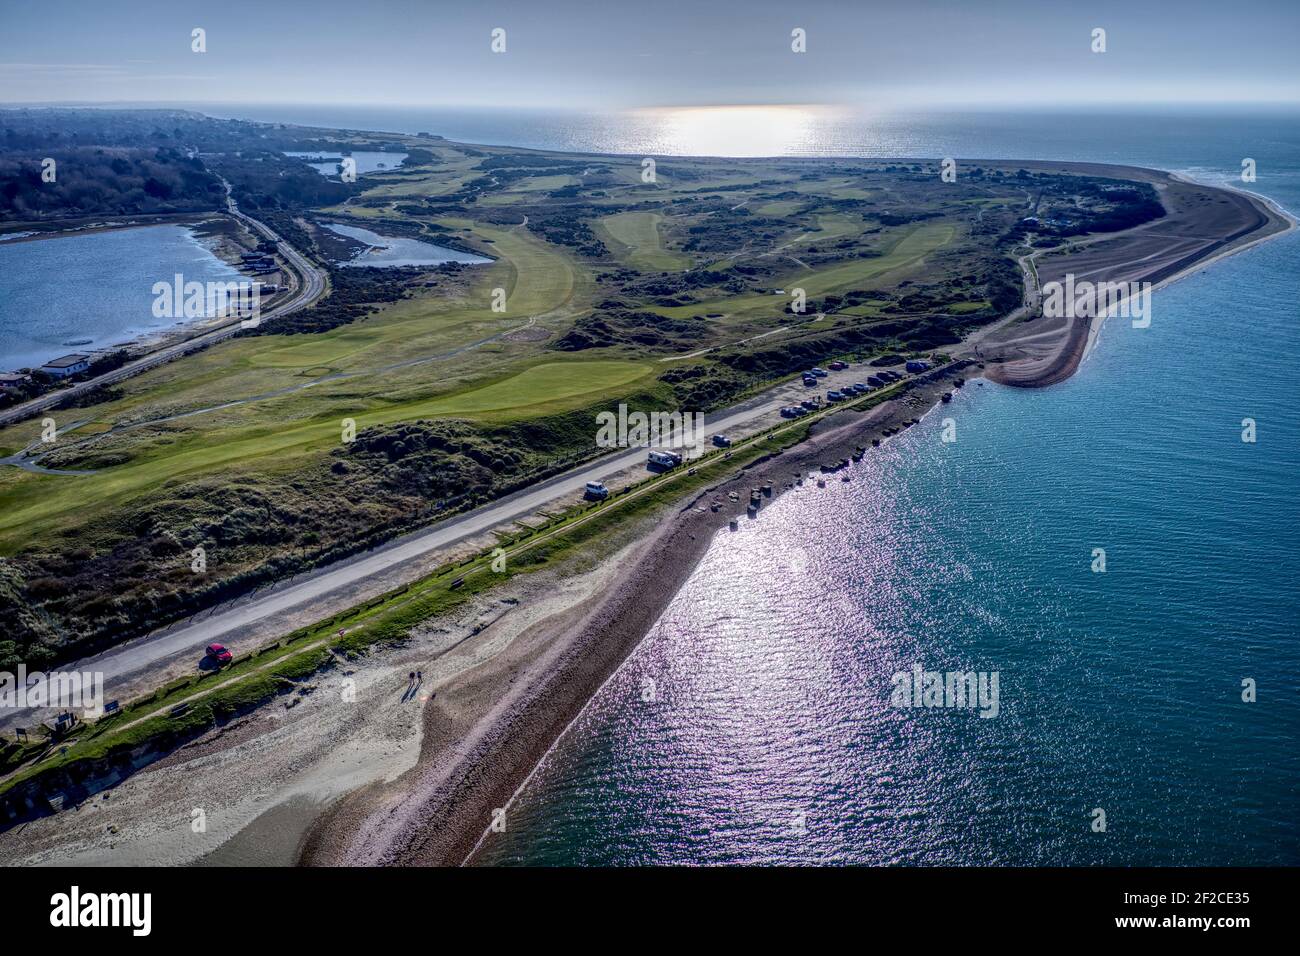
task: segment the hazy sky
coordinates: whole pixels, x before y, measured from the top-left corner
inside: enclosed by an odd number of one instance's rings
[[[686,0],[528,0],[521,2],[418,0],[231,0],[196,2],[181,0],[0,0],[0,102],[231,102],[594,108],[714,104],[817,103],[876,108],[1140,102],[1300,102],[1300,0],[1165,0],[902,0]],[[791,29],[807,30],[807,53],[791,52]],[[207,53],[191,52],[191,30],[206,29]],[[491,52],[491,30],[506,30],[506,53]],[[1107,52],[1091,52],[1091,32],[1106,29]]]

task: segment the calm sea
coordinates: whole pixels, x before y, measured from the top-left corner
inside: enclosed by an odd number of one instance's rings
[[[68,352],[105,348],[142,335],[161,332],[184,320],[153,317],[154,284],[161,281],[173,283],[175,274],[182,274],[184,282],[238,281],[241,273],[218,258],[184,226],[160,225],[38,240],[0,242],[0,371],[37,365]]]
[[[723,533],[649,636],[582,714],[508,811],[506,831],[485,844],[482,862],[526,864],[754,863],[1065,864],[1300,864],[1300,503],[1300,418],[1295,411],[1300,240],[1293,234],[1198,272],[1155,295],[1150,329],[1111,320],[1078,376],[1041,392],[977,385],[857,467],[854,482],[791,492],[738,533]],[[1257,160],[1259,191],[1300,209],[1300,125],[1293,116],[1042,117],[1021,115],[901,124],[882,152],[1107,160],[1157,166],[1229,182],[1246,156]],[[924,668],[998,673],[1000,711],[988,720],[969,710],[893,709],[889,704],[893,674]],[[944,417],[953,419],[957,441],[940,441]],[[1256,421],[1257,441],[1241,440],[1246,417]],[[1244,680],[1256,682],[1258,700],[1242,702]],[[1106,572],[1091,571],[1097,548],[1105,550]]]

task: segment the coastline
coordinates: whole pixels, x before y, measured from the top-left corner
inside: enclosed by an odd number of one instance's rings
[[[1106,280],[1147,284],[1153,292],[1215,262],[1297,229],[1297,219],[1268,197],[1231,187],[1203,184],[1176,173],[1132,167],[1114,167],[1132,173],[1132,178],[1158,185],[1167,216],[1120,233],[1100,235],[1033,254],[1040,285],[1073,272],[1085,277],[1099,271],[1099,255],[1112,254],[1120,264],[1107,270]],[[1089,353],[1108,314],[1093,317],[1047,318],[1038,315],[1006,323],[980,338],[980,347],[973,353],[990,363],[987,378],[1000,384],[1027,388],[1045,387],[1070,379]],[[1207,191],[1226,194],[1229,211],[1194,209],[1192,202]],[[1196,236],[1203,229],[1229,232],[1225,238]],[[1087,172],[1096,164],[1072,164]],[[1172,250],[1161,257],[1155,254],[1167,245]],[[1127,297],[1116,308],[1125,309]],[[1032,314],[1041,311],[1035,303]]]
[[[312,826],[297,862],[308,865],[459,865],[471,858],[496,808],[506,807],[560,736],[649,631],[730,520],[744,521],[749,488],[771,482],[774,497],[824,463],[834,462],[874,439],[884,441],[921,417],[965,374],[978,370],[972,363],[960,360],[916,380],[901,396],[864,411],[845,410],[818,423],[806,441],[756,462],[675,507],[650,535],[638,541],[605,590],[534,625],[504,652],[436,689],[456,704],[427,707],[418,765],[391,783],[373,785],[335,801]],[[825,476],[828,482],[841,480],[838,473]],[[734,503],[727,498],[733,490],[741,497]],[[717,513],[706,505],[722,502]]]
[[[1173,179],[1192,185],[1224,190],[1237,193],[1265,207],[1268,213],[1285,223],[1284,228],[1251,237],[1244,237],[1241,241],[1203,259],[1192,263],[1177,273],[1154,284],[1151,291],[1158,291],[1201,269],[1295,230],[1300,226],[1300,220],[1272,199],[1259,193],[1227,185],[1214,185],[1202,183],[1174,171],[1168,171],[1168,175]],[[1100,316],[1091,323],[1088,337],[1080,363],[1085,360],[1094,348],[1107,316]]]
[[[283,840],[258,859],[263,863],[455,865],[470,861],[494,807],[505,807],[594,694],[632,652],[697,565],[728,515],[693,510],[704,497],[773,480],[799,466],[839,457],[901,420],[918,418],[939,401],[943,388],[914,387],[903,396],[864,413],[842,412],[819,424],[809,440],[777,457],[752,464],[735,479],[674,508],[649,536],[630,528],[624,559],[599,582],[600,592],[550,603],[548,615],[512,637],[484,631],[491,650],[480,653],[471,667],[448,673],[416,718],[419,756],[394,779],[390,762],[378,772],[351,775],[347,787],[312,790],[312,799],[298,802],[292,816],[317,815],[289,856]],[[1267,223],[1161,278],[1157,289],[1211,263],[1296,227],[1293,219],[1280,209]],[[1068,343],[1083,343],[1077,352],[1060,350],[1057,363],[1040,367],[1037,381],[1027,375],[1006,384],[1037,388],[1069,377],[1088,354],[1102,321],[1069,330]],[[297,797],[291,795],[245,818],[243,829],[228,842],[255,840],[259,828],[274,824],[273,811]],[[998,381],[1000,354],[975,356],[990,368],[968,372]],[[183,751],[167,759],[172,768],[195,758]],[[947,378],[962,371],[956,362],[935,374]],[[1287,220],[1287,226],[1259,234],[1273,220]],[[1013,337],[999,344],[1014,347]],[[1252,206],[1265,201],[1252,195]]]
[[[479,694],[492,687],[505,696],[473,721],[469,747],[455,747],[452,724],[432,708],[425,715],[424,745],[416,767],[391,784],[372,786],[334,802],[311,827],[296,862],[307,865],[469,865],[485,841],[494,808],[507,809],[566,730],[633,651],[697,566],[719,531],[695,510],[703,500],[846,454],[852,443],[882,436],[884,428],[908,417],[901,410],[920,399],[922,415],[939,402],[943,386],[965,368],[999,383],[1019,387],[1045,387],[1072,377],[1094,344],[1105,316],[1066,327],[1049,362],[1037,363],[1030,375],[1006,375],[1007,359],[956,349],[963,359],[937,371],[931,381],[898,400],[875,407],[860,421],[825,420],[805,442],[776,457],[754,463],[737,477],[686,502],[652,536],[639,543],[636,558],[620,570],[616,581],[599,600],[538,625],[535,637],[548,646],[547,654],[527,663],[530,680],[518,683],[503,676],[525,666],[525,661],[487,662],[465,685],[444,688],[451,693],[477,681]],[[1222,189],[1242,197],[1261,217],[1255,225],[1199,253],[1142,270],[1156,290],[1201,268],[1297,228],[1296,219],[1264,196],[1192,182],[1175,174],[1145,169],[1143,174],[1185,184],[1192,189]]]

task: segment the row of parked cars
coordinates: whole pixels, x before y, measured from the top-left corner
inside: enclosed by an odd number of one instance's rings
[[[882,370],[868,377],[867,381],[839,387],[826,393],[826,402],[833,403],[843,401],[866,393],[901,380],[903,376],[898,372]],[[831,371],[840,371],[848,368],[847,363],[836,361],[829,364],[828,368],[814,367],[804,372],[802,378],[804,386],[813,387],[819,385],[819,380],[828,376]],[[800,406],[791,406],[780,410],[783,417],[796,418],[811,411],[816,406],[804,401]],[[905,367],[908,373],[919,373],[927,370],[931,367],[929,362],[918,360],[908,360]]]
[[[822,405],[822,399],[815,396],[814,398],[802,401],[800,404],[782,408],[780,413],[783,417],[790,418],[799,418],[819,409]]]
[[[652,470],[665,471],[679,467],[683,462],[683,456],[673,451],[657,450],[650,450],[647,455],[647,467]],[[606,500],[610,495],[610,491],[602,481],[590,481],[585,484],[584,497],[588,500]],[[731,443],[730,439],[723,435],[714,435],[713,440],[714,445],[721,447],[729,447]]]
[[[827,401],[832,403],[840,401],[866,393],[872,390],[872,387],[864,383],[856,383],[846,386],[842,386],[837,390],[832,390],[827,392]]]
[[[865,394],[876,388],[885,386],[901,379],[902,375],[896,372],[882,370],[868,377],[866,382],[842,386],[826,393],[826,403],[835,403]],[[674,452],[653,450],[648,453],[647,466],[657,470],[668,470],[682,465],[682,457]],[[803,383],[807,386],[815,386],[832,371],[841,371],[849,368],[847,363],[838,360],[829,363],[828,368],[814,367],[803,373]],[[781,409],[780,414],[786,418],[800,418],[822,407],[821,398],[814,398]],[[590,500],[604,500],[611,494],[602,482],[593,481],[586,484],[585,497]],[[914,360],[906,362],[906,369],[910,374],[927,370],[930,366],[928,362]],[[712,437],[713,445],[720,448],[730,447],[732,443],[727,436],[719,434]]]

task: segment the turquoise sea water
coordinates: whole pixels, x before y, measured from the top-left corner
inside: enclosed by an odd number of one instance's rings
[[[1300,864],[1300,503],[1300,419],[1295,410],[1300,241],[1294,233],[1199,271],[1155,295],[1150,329],[1111,319],[1079,374],[1059,386],[1031,392],[975,384],[855,468],[853,483],[793,491],[736,534],[724,532],[649,636],[576,721],[507,812],[506,832],[486,839],[480,862],[503,864],[769,863],[968,864]],[[1213,125],[1098,131],[1073,156],[1143,163],[1226,181],[1250,155],[1262,171],[1255,188],[1294,210],[1300,206],[1300,129],[1278,119],[1213,130]],[[891,709],[891,676],[913,667],[998,672],[1001,713],[989,720],[965,710]],[[1032,155],[1017,141],[982,143],[979,155]],[[1093,548],[1106,549],[1107,572],[1092,573]],[[1242,419],[1257,421],[1257,442],[1242,442]],[[1241,701],[1246,677],[1259,685],[1255,704]],[[944,417],[955,422],[957,442],[940,441]],[[1098,808],[1106,812],[1106,832],[1091,829]]]
[[[186,282],[237,281],[241,273],[216,257],[184,226],[160,225],[21,242],[0,243],[0,371],[39,364],[69,352],[105,348],[145,333],[160,332],[182,321],[152,316],[155,282],[172,282],[178,272]]]

